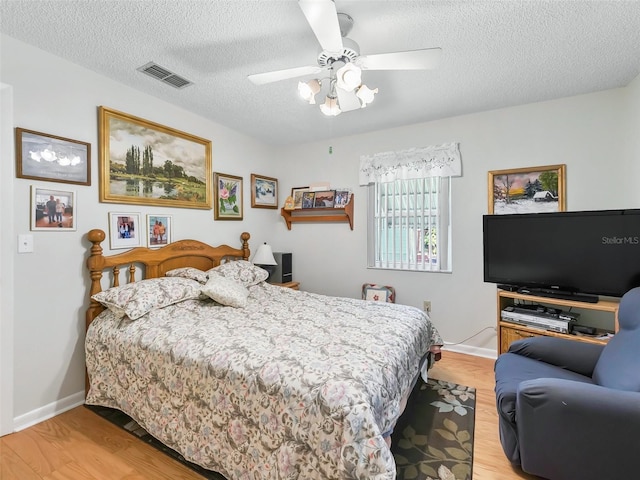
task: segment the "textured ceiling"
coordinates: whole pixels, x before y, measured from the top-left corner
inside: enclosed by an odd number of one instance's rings
[[[78,0],[68,1],[0,0],[1,32],[270,144],[287,145],[352,134],[625,86],[640,73],[640,1],[336,1],[337,10],[353,17],[355,24],[349,36],[359,44],[362,55],[441,46],[443,54],[439,69],[432,71],[365,71],[362,77],[366,84],[381,91],[369,107],[328,118],[296,96],[297,78],[256,87],[245,78],[250,74],[315,64],[319,46],[296,0],[279,1],[155,0]],[[195,83],[179,91],[135,70],[151,60]]]

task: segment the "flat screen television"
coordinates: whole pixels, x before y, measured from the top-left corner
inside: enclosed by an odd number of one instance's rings
[[[613,210],[497,215],[483,215],[484,281],[499,284],[504,288],[530,293],[565,298],[565,294],[584,294],[584,298],[577,296],[576,300],[597,301],[597,295],[619,297],[632,288],[640,285],[640,209]]]

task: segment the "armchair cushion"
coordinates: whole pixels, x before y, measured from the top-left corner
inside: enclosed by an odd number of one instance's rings
[[[518,439],[522,467],[526,472],[555,480],[628,478],[638,471],[638,455],[640,444],[640,393],[614,390],[593,384],[553,378],[540,378],[522,382],[518,388],[516,414],[518,425]]]
[[[520,451],[517,432],[521,425],[516,426],[516,403],[518,386],[522,382],[543,377],[560,379],[583,383],[592,384],[591,378],[581,374],[514,353],[506,353],[499,356],[495,364],[495,372],[496,384],[495,388],[497,409],[499,417],[499,432],[502,445],[506,455],[513,464],[520,464]],[[528,342],[531,338],[522,341]]]
[[[544,362],[548,364],[556,366],[587,376],[591,377],[605,345],[568,340],[563,338],[539,336],[525,339],[514,342],[510,345],[509,352]]]
[[[593,377],[597,384],[610,388],[636,392],[640,392],[640,357],[638,353],[640,349],[640,288],[633,288],[622,297],[619,309],[619,330],[609,342],[602,354],[594,370]]]

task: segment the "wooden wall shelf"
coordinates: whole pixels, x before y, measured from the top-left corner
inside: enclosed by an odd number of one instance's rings
[[[324,222],[348,222],[352,231],[353,229],[353,211],[354,195],[352,194],[349,203],[343,208],[318,208],[306,209],[286,210],[281,207],[281,214],[285,221],[289,230],[291,229],[291,224],[299,222],[313,223]]]

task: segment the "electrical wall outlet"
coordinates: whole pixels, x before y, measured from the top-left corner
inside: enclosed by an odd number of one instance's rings
[[[431,301],[427,300],[424,300],[423,303],[423,311],[430,313],[431,311]]]

